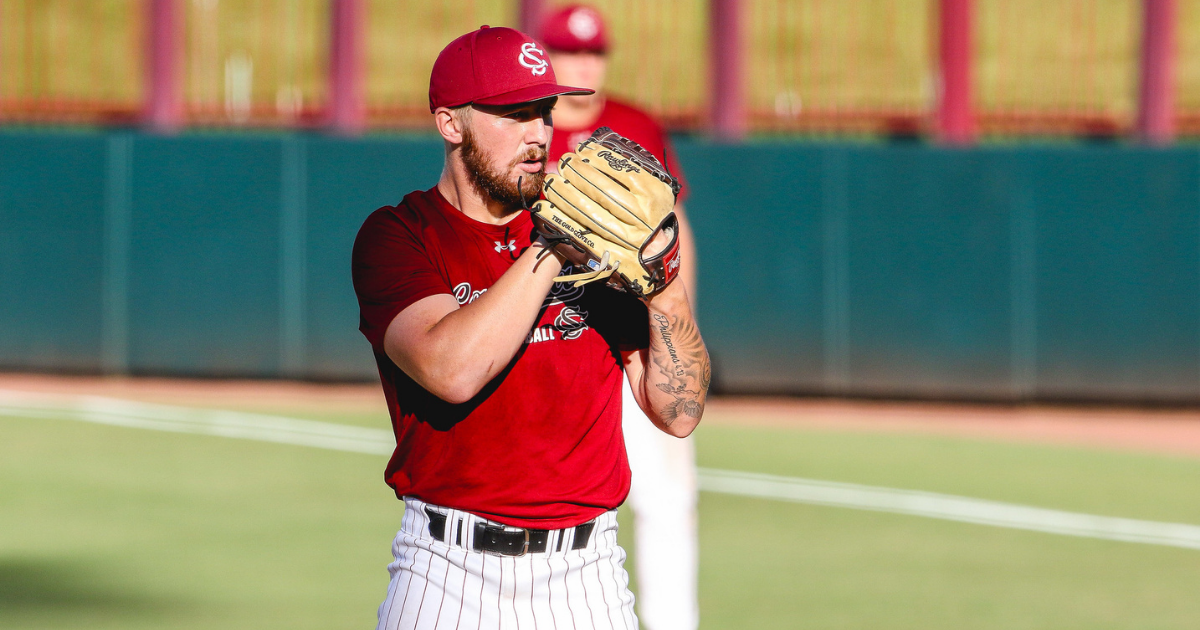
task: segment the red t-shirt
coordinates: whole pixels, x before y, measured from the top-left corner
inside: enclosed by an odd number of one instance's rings
[[[436,188],[407,195],[398,206],[378,209],[365,220],[354,245],[352,270],[361,313],[360,329],[372,345],[398,443],[384,475],[397,494],[474,513],[508,525],[549,529],[575,526],[621,504],[629,491],[630,475],[621,428],[621,350],[648,346],[648,312],[639,300],[595,283],[576,288],[556,283],[544,303],[542,315],[512,362],[470,402],[454,405],[435,397],[398,368],[383,352],[383,337],[390,322],[406,307],[430,295],[451,294],[464,307],[485,292],[530,244],[532,221],[525,211],[505,225],[484,224],[468,217],[449,204]]]
[[[687,191],[681,167],[667,136],[657,122],[647,114],[632,106],[607,98],[599,118],[589,127],[577,129],[556,126],[548,149],[549,159],[547,169],[555,172],[557,163],[563,154],[574,150],[582,142],[592,135],[596,129],[606,126],[620,134],[635,141],[654,155],[661,161],[666,154],[668,168],[673,175],[678,178],[682,187],[678,200],[683,201]]]

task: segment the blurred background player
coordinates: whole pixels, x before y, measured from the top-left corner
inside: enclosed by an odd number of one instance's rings
[[[697,576],[698,572],[697,487],[692,438],[678,439],[660,431],[642,414],[627,385],[623,401],[623,427],[633,480],[627,501],[633,511],[638,616],[644,626],[652,630],[682,629],[691,630],[698,626]],[[680,167],[662,127],[646,113],[607,94],[603,91],[608,61],[609,43],[605,21],[593,7],[570,4],[548,14],[542,22],[539,39],[546,47],[559,81],[595,90],[593,95],[560,97],[553,113],[555,132],[550,143],[548,169],[554,170],[560,157],[588,138],[598,127],[607,126],[667,160],[666,164],[684,185],[675,210],[680,222],[682,257],[681,275],[689,294],[695,302],[697,260],[693,234],[682,205],[688,191]]]

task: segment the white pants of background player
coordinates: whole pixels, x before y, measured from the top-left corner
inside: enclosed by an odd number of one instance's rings
[[[634,542],[638,616],[646,630],[696,630],[699,622],[697,587],[698,564],[697,501],[697,485],[692,438],[680,439],[666,434],[653,425],[638,406],[626,379],[625,383],[623,405],[623,428],[632,474],[632,486],[627,502],[634,514]]]
[[[474,523],[496,524],[473,514],[439,507],[433,509],[446,515],[446,543],[435,538],[429,533],[425,502],[406,497],[402,526],[393,543],[394,562],[387,567],[392,576],[386,597],[379,609],[377,630],[523,629],[638,630],[638,625],[624,567],[625,553],[617,544],[616,510],[598,516],[586,547],[572,551],[574,530],[551,530],[545,552],[515,556],[502,556],[472,551]]]

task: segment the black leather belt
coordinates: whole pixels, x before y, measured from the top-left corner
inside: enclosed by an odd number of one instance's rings
[[[508,556],[522,556],[528,553],[541,553],[546,551],[550,537],[550,530],[512,528],[481,523],[475,523],[472,550]],[[446,516],[426,506],[425,511],[428,518],[428,530],[431,536],[440,541],[446,542]],[[570,550],[578,550],[586,548],[595,524],[595,520],[575,526]],[[564,535],[559,535],[555,551],[561,551]],[[456,530],[454,544],[461,545],[461,530]]]

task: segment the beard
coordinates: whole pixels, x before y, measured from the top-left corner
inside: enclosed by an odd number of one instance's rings
[[[541,170],[535,173],[523,174],[518,181],[512,181],[508,176],[518,164],[528,160],[547,160],[547,150],[541,147],[531,148],[523,154],[510,162],[501,170],[494,169],[485,155],[481,151],[469,126],[463,132],[462,158],[472,185],[477,192],[486,200],[490,198],[509,208],[523,208],[523,201],[531,203],[539,197],[546,175],[544,162]]]

